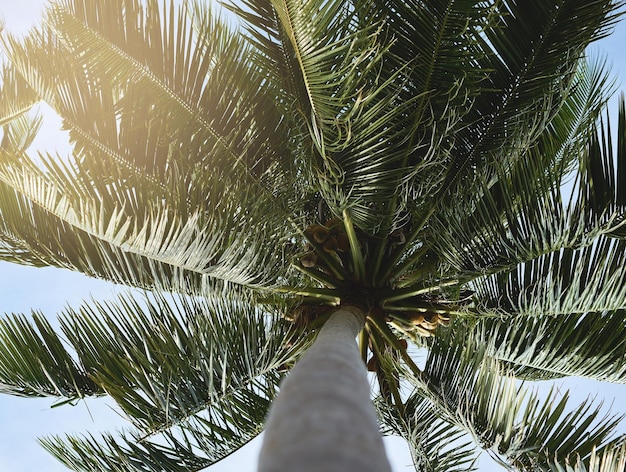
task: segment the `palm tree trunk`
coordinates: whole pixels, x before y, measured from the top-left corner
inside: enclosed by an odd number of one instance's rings
[[[329,319],[320,331],[315,342],[293,369],[283,383],[266,421],[265,434],[259,461],[259,472],[385,472],[391,470],[385,451],[375,412],[370,399],[370,392],[366,369],[358,351],[355,339],[364,325],[365,315],[360,309],[352,306],[341,306]]]

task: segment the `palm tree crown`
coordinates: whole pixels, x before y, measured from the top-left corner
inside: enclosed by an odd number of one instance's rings
[[[610,32],[623,2],[607,0],[417,0],[246,0],[226,4],[229,14],[200,1],[116,0],[57,0],[49,5],[43,23],[23,38],[1,35],[5,58],[0,95],[0,259],[23,264],[67,268],[139,289],[115,300],[95,302],[61,313],[57,330],[42,316],[9,315],[0,320],[0,390],[13,395],[58,397],[60,403],[108,394],[131,422],[127,430],[111,435],[42,439],[43,445],[72,470],[200,470],[225,457],[259,434],[279,383],[331,313],[340,305],[354,305],[368,315],[359,339],[362,358],[376,379],[375,403],[383,432],[406,438],[418,470],[456,471],[472,469],[477,444],[507,466],[526,470],[624,470],[626,442],[613,434],[620,417],[601,418],[601,409],[588,402],[564,414],[567,397],[541,399],[519,382],[575,376],[626,384],[626,226],[626,111],[620,104],[616,146],[607,120],[599,120],[611,85],[602,63],[584,58],[587,45]],[[43,121],[36,104],[46,102],[62,119],[73,148],[70,156],[29,151]]]

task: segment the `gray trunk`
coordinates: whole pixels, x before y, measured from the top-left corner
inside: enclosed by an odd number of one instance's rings
[[[387,459],[375,412],[370,399],[370,391],[366,369],[359,354],[355,339],[364,324],[365,316],[357,307],[348,306],[341,308],[332,315],[320,331],[315,342],[293,369],[284,381],[266,421],[265,434],[259,461],[259,472],[389,472],[391,468]]]

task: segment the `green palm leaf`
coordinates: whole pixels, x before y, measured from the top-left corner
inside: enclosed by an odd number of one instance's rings
[[[597,444],[606,447],[623,446],[623,440],[610,438],[621,418],[601,415],[600,406],[593,407],[588,400],[568,413],[564,413],[568,398],[567,393],[558,401],[553,391],[543,401],[534,393],[529,395],[525,389],[517,384],[514,377],[506,373],[493,358],[485,357],[478,346],[460,344],[437,339],[432,346],[424,373],[428,381],[420,387],[429,398],[436,398],[436,404],[449,421],[468,431],[483,448],[488,449],[505,465],[509,464],[520,470],[549,470],[552,464],[557,464],[577,455],[588,464]]]
[[[349,8],[344,2],[326,2],[322,9],[316,2],[300,1],[272,2],[244,2],[246,8],[232,7],[235,12],[250,22],[251,42],[260,47],[261,61],[270,63],[268,74],[285,74],[276,78],[296,107],[294,128],[306,149],[311,148],[315,151],[298,157],[304,159],[301,170],[312,182],[335,216],[350,208],[357,226],[372,232],[380,230],[382,216],[388,212],[389,203],[401,182],[406,179],[407,165],[404,158],[409,137],[404,119],[415,100],[400,100],[400,94],[408,79],[402,67],[386,78],[381,71],[388,46],[382,26],[374,15],[368,15],[372,8],[367,2]],[[409,148],[425,145],[408,143]],[[385,223],[383,228],[388,231],[390,223]]]
[[[477,470],[472,467],[475,461],[473,445],[468,441],[465,432],[456,426],[447,422],[437,415],[437,411],[433,406],[420,392],[416,392],[408,398],[404,404],[405,412],[401,414],[381,401],[376,403],[382,423],[386,429],[385,433],[398,435],[407,440],[416,470],[449,472]]]
[[[239,301],[207,302],[184,298],[147,298],[141,303],[137,297],[123,296],[117,301],[83,306],[79,311],[68,309],[60,319],[60,327],[72,352],[39,314],[34,318],[35,326],[21,316],[10,318],[0,325],[3,340],[0,361],[3,390],[28,396],[40,395],[57,396],[64,402],[90,395],[109,395],[135,428],[129,436],[123,434],[119,444],[109,436],[110,447],[107,453],[85,468],[115,464],[123,470],[124,464],[146,464],[146,451],[166,451],[161,441],[170,443],[170,457],[182,454],[189,457],[186,467],[197,461],[204,468],[240,447],[261,431],[260,425],[281,378],[279,372],[292,362],[305,345],[300,342],[285,344],[291,328],[283,323],[274,324],[268,314],[258,311],[243,298]],[[46,442],[48,448],[64,452],[68,461],[73,460],[67,452],[70,446],[81,452],[96,447],[89,441],[70,438],[67,443],[58,440]],[[23,355],[25,345],[29,347],[30,355]],[[166,458],[157,453],[156,462]],[[134,446],[134,440],[145,446]]]
[[[625,446],[619,448],[596,451],[592,454],[587,467],[582,461],[578,460],[574,462],[562,464],[555,464],[550,469],[555,472],[610,472],[622,470],[626,464]]]
[[[462,170],[479,161],[486,164],[478,167],[485,170],[489,169],[492,163],[503,162],[503,155],[498,148],[505,142],[509,151],[504,160],[512,163],[524,153],[540,135],[559,108],[567,94],[563,93],[571,82],[578,62],[589,42],[603,35],[616,19],[610,13],[613,7],[607,3],[595,2],[569,1],[549,3],[538,1],[509,1],[498,5],[497,16],[492,18],[496,25],[485,30],[485,46],[493,51],[488,64],[493,70],[489,77],[491,87],[484,85],[485,92],[478,97],[473,112],[475,118],[474,125],[467,130],[468,141],[466,151],[457,158]],[[466,180],[468,175],[455,172],[451,178],[462,176]],[[540,94],[545,100],[536,100]]]
[[[104,393],[102,389],[91,379],[85,370],[74,361],[60,339],[46,319],[40,313],[34,315],[32,324],[23,315],[0,320],[0,330],[2,342],[0,346],[0,389],[5,393],[24,396],[56,396],[72,400],[89,395]],[[24,356],[22,350],[26,347],[30,350],[30,356]]]
[[[122,23],[105,31],[112,37],[108,42],[88,21],[95,13],[84,12],[85,24],[70,15],[80,16],[71,5],[55,9],[49,21],[55,30],[33,35],[22,45],[7,39],[10,55],[38,90],[72,126],[71,138],[75,141],[76,162],[62,165],[54,158],[43,158],[45,169],[39,172],[31,168],[26,175],[15,164],[25,156],[7,156],[3,179],[66,222],[125,251],[215,278],[245,284],[269,284],[273,279],[250,274],[254,267],[268,267],[283,260],[278,255],[257,259],[274,246],[273,239],[283,239],[292,232],[282,224],[289,217],[270,188],[279,183],[284,189],[283,174],[274,164],[268,167],[262,162],[276,151],[261,141],[272,135],[266,126],[271,116],[250,115],[249,120],[262,120],[263,128],[233,113],[236,102],[224,102],[223,97],[238,95],[237,86],[250,95],[253,84],[253,72],[241,68],[233,69],[233,56],[246,53],[245,48],[219,25],[211,27],[203,22],[198,29],[204,32],[197,42],[184,21],[184,12],[164,24],[160,23],[157,5],[153,4],[147,11],[147,24],[129,32],[119,28],[131,27]],[[129,52],[121,51],[116,42],[131,34],[138,36],[131,53],[141,53],[140,45],[146,48],[144,56],[172,59],[161,66],[138,63]],[[245,221],[236,221],[240,208],[248,206],[246,200],[263,208],[274,207],[274,224],[265,214],[256,226],[247,215]],[[167,50],[174,37],[157,42],[148,32],[169,28],[178,22],[182,25],[176,49],[183,58]],[[77,71],[71,81],[61,76],[47,85],[38,80],[42,70],[69,70]],[[216,86],[193,79],[208,69],[213,60],[220,74],[210,74]],[[58,40],[70,36],[73,41],[66,52],[49,53]],[[67,57],[90,57],[81,52],[83,48],[102,53],[93,62],[73,61]],[[188,195],[193,181],[201,181],[211,190],[198,196]],[[103,162],[112,181],[94,184],[93,175],[103,175]],[[190,166],[192,180],[178,181],[182,166]],[[196,262],[179,258],[182,246],[187,246],[187,254],[197,254]],[[127,184],[129,170],[136,188],[131,194],[119,187]],[[204,161],[182,163],[181,156],[204,156]],[[176,212],[189,217],[182,221],[170,215],[180,205],[185,209]],[[156,108],[145,101],[156,97],[165,102]],[[221,130],[213,129],[203,116],[211,116]],[[143,147],[137,148],[137,135],[144,130]],[[134,70],[129,77],[118,77],[119,70]],[[27,59],[39,53],[42,60],[34,64]],[[266,105],[255,91],[255,100],[263,110]],[[113,21],[122,14],[106,10]],[[194,60],[185,56],[196,45]],[[155,55],[155,44],[167,49]],[[206,30],[213,31],[216,41],[207,37]],[[95,74],[102,78],[97,83],[89,78]],[[200,207],[189,207],[191,197]],[[172,137],[171,143],[164,142],[163,135]],[[181,59],[191,70],[178,66]],[[176,261],[166,255],[176,251]],[[258,153],[268,149],[270,153],[264,157]],[[260,136],[250,132],[256,129],[262,130]],[[163,128],[165,123],[174,124],[173,128]],[[265,249],[257,245],[271,242]],[[230,165],[243,160],[242,166]],[[117,114],[122,118],[118,129]],[[169,110],[179,110],[174,117]],[[90,215],[91,222],[81,218]],[[167,205],[159,204],[165,197]]]
[[[194,273],[185,269],[125,251],[75,228],[36,205],[10,187],[4,184],[0,186],[0,197],[2,204],[0,231],[2,235],[2,249],[5,259],[36,266],[52,266],[74,269],[89,275],[140,288],[192,293],[207,293],[224,285],[203,274]]]
[[[607,200],[596,206],[581,205],[582,196],[570,189],[571,197],[562,186],[568,181],[568,172],[576,165],[582,162],[581,173],[592,174],[587,169],[597,169],[612,165],[614,154],[602,150],[592,132],[598,112],[605,99],[606,78],[601,62],[582,64],[570,91],[566,96],[564,105],[549,123],[548,128],[536,144],[511,168],[496,163],[492,164],[498,179],[494,182],[483,180],[466,205],[462,201],[438,215],[433,223],[438,239],[436,244],[442,257],[462,270],[501,269],[552,251],[556,248],[588,245],[590,239],[604,232],[609,232],[616,219],[620,218],[623,208],[615,205],[609,207]],[[612,178],[603,189],[613,195],[617,194],[617,182]],[[581,174],[579,192],[592,188],[591,182]],[[451,247],[459,248],[456,253],[442,252]],[[611,139],[603,135],[601,140]],[[566,208],[571,201],[571,209]]]
[[[487,353],[505,362],[519,378],[552,378],[566,376],[588,377],[597,380],[621,383],[626,382],[624,355],[624,313],[620,310],[615,312],[578,314],[555,317],[550,316],[502,320],[491,320],[480,322],[474,330],[479,343],[487,347]]]

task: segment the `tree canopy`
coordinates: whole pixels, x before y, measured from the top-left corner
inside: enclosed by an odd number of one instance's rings
[[[363,359],[378,382],[373,392],[383,432],[406,438],[418,470],[458,471],[471,469],[478,446],[517,470],[624,470],[626,442],[613,433],[621,415],[603,417],[603,408],[590,401],[566,411],[567,396],[541,399],[527,387],[532,381],[572,376],[626,383],[626,224],[626,111],[621,101],[617,121],[601,117],[612,86],[603,62],[585,57],[587,45],[611,32],[623,3],[617,0],[541,0],[246,0],[225,4],[229,13],[203,1],[59,0],[50,3],[41,25],[22,38],[1,34],[4,62],[0,95],[0,259],[21,264],[62,267],[145,291],[64,310],[57,330],[43,315],[5,315],[0,321],[0,391],[14,395],[57,397],[60,403],[108,394],[128,418],[130,428],[112,435],[42,439],[43,446],[73,470],[200,470],[225,457],[259,434],[282,377],[302,354],[334,306],[354,303],[369,313],[360,341]],[[37,107],[44,101],[62,118],[73,148],[71,154],[33,153],[30,147],[44,120]]]

